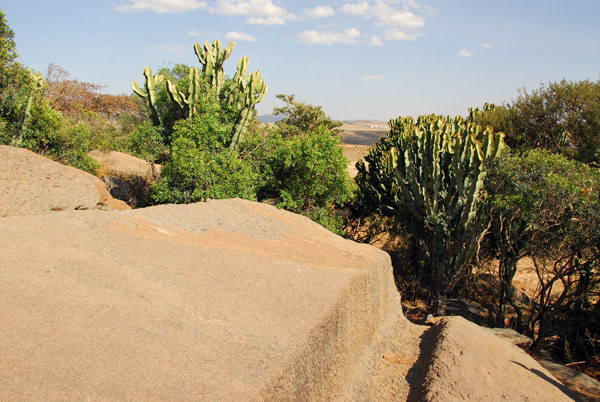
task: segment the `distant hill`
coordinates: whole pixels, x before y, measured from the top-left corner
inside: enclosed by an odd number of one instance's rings
[[[280,115],[276,116],[277,115],[269,114],[264,114],[266,115],[261,115],[257,116],[257,118],[260,122],[265,123],[273,123],[281,120],[284,118]]]

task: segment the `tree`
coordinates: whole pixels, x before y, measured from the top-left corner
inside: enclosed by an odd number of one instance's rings
[[[18,56],[14,39],[14,32],[8,25],[4,12],[0,9],[0,87],[5,87],[7,71],[15,64]]]
[[[82,123],[86,125],[90,133],[91,147],[99,149],[113,149],[120,150],[125,148],[126,138],[132,133],[136,126],[142,122],[142,114],[137,106],[131,98],[125,95],[101,94],[102,86],[95,84],[71,79],[69,73],[57,65],[50,63],[47,72],[47,83],[44,96],[50,106],[72,120],[76,124]]]
[[[18,55],[14,39],[14,32],[8,25],[5,14],[0,9],[0,142],[5,144],[13,142],[15,137],[19,138],[22,137],[23,126],[26,124],[32,103],[32,96],[36,89],[36,84],[33,75],[17,61]]]
[[[165,164],[161,172],[161,180],[153,185],[152,196],[155,203],[188,203],[216,199],[239,197],[252,200],[256,200],[257,174],[248,161],[240,158],[237,151],[229,149],[228,145],[232,124],[221,121],[221,115],[218,103],[206,102],[202,112],[190,119],[183,119],[176,123],[173,129],[173,140],[170,145],[170,158]]]
[[[489,125],[506,133],[506,142],[512,149],[525,150],[537,148],[543,148],[555,153],[561,153],[584,163],[593,164],[600,164],[600,92],[600,81],[594,82],[587,80],[575,82],[564,80],[544,85],[529,92],[524,89],[520,91],[518,98],[511,103],[501,106],[489,105],[482,110],[476,109],[470,113],[473,121],[484,126]]]
[[[284,106],[274,108],[273,115],[282,115],[285,117],[276,123],[280,131],[284,136],[292,136],[301,133],[311,132],[320,126],[334,133],[340,133],[337,129],[342,126],[341,122],[332,119],[324,113],[321,106],[315,106],[301,102],[295,101],[294,95],[277,94],[276,97],[284,102]]]
[[[329,229],[339,233],[341,229],[341,221],[331,210],[337,205],[342,205],[348,201],[352,194],[351,182],[346,169],[348,162],[344,155],[340,134],[334,129],[342,124],[330,119],[320,107],[295,101],[293,95],[277,95],[287,104],[283,107],[275,108],[275,112],[285,116],[271,131],[257,131],[242,148],[242,152],[248,152],[260,176],[259,181],[258,198],[294,212],[303,214],[320,223]]]
[[[531,334],[536,334],[535,348],[539,348],[549,333],[557,330],[553,320],[582,300],[600,282],[600,273],[597,268],[600,218],[600,175],[595,169],[543,150],[532,150],[520,155],[513,155],[497,160],[491,167],[486,186],[489,196],[489,213],[491,224],[487,243],[492,252],[490,256],[499,260],[500,295],[497,312],[497,326],[505,326],[505,304],[511,304],[518,316],[517,329],[521,331],[526,324]],[[517,262],[526,255],[533,258],[539,283],[534,312],[525,323],[523,313],[516,304],[510,291],[513,279],[517,271]]]

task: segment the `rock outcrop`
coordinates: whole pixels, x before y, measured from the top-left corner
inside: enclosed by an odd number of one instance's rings
[[[162,166],[159,164],[151,164],[143,160],[130,155],[115,151],[106,152],[95,150],[87,154],[100,164],[99,176],[105,184],[111,195],[115,198],[123,201],[129,205],[136,206],[144,205],[147,201],[149,194],[151,184],[160,178],[160,173]]]
[[[189,401],[300,400],[304,401],[481,400],[568,401],[561,384],[537,363],[515,346],[462,319],[444,319],[432,328],[410,324],[402,314],[400,296],[395,288],[389,256],[376,248],[338,237],[306,218],[262,204],[236,199],[186,205],[167,205],[123,211],[97,209],[99,196],[95,180],[70,168],[63,169],[26,151],[1,148],[0,215],[0,399],[14,401],[104,400]]]
[[[100,179],[83,171],[58,163],[25,149],[7,146],[0,146],[0,217],[43,214],[54,211],[96,209],[115,209],[120,210],[129,208],[124,202],[113,199]]]
[[[269,206],[241,200],[228,200],[181,206],[170,205],[121,212],[73,211],[36,216],[3,218],[0,227],[0,241],[3,245],[0,290],[0,351],[0,394],[9,400],[235,400],[266,399],[329,400],[344,392],[347,374],[388,320],[401,318],[399,295],[395,289],[388,255],[370,246],[357,244],[336,236],[307,219]]]
[[[476,401],[533,401],[545,402],[572,401],[576,398],[568,389],[521,349],[507,341],[501,340],[490,331],[480,327],[459,316],[443,318],[436,326],[432,327],[429,337],[432,346],[427,350],[425,358],[430,362],[425,374],[423,386],[423,400],[440,402],[461,400]]]

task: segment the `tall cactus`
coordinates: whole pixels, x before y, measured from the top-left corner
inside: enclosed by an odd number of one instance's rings
[[[231,41],[225,49],[222,49],[221,41],[215,40],[212,45],[206,40],[202,49],[198,43],[194,44],[194,49],[199,61],[203,66],[202,73],[203,77],[208,81],[216,93],[220,93],[225,81],[225,75],[223,65],[225,61],[231,54],[235,46],[235,42]]]
[[[163,127],[163,123],[160,115],[157,109],[157,96],[158,87],[164,82],[164,76],[160,74],[152,75],[152,69],[149,67],[145,67],[143,73],[145,78],[144,89],[140,88],[139,84],[135,80],[131,84],[132,90],[140,97],[147,99],[149,108],[150,108],[152,114],[152,118],[155,125]]]
[[[481,203],[483,196],[482,188],[490,161],[499,156],[505,147],[502,133],[494,134],[490,128],[484,129],[459,117],[453,119],[432,115],[419,117],[416,124],[411,118],[400,118],[390,122],[390,133],[380,159],[379,174],[383,179],[378,183],[391,183],[392,191],[401,192],[403,201],[412,218],[411,229],[417,240],[420,259],[431,280],[431,302],[435,314],[442,313],[446,295],[452,291],[464,274],[466,265],[473,256],[478,238],[482,233],[482,216]],[[376,169],[375,165],[368,169],[362,164],[362,175],[368,174],[371,168]],[[386,188],[373,188],[377,192]]]
[[[256,116],[255,105],[261,102],[267,92],[268,88],[259,71],[251,73],[248,77],[247,81],[240,76],[238,82],[239,92],[242,94],[241,101],[237,106],[240,111],[234,130],[234,134],[229,148],[236,149],[246,133],[252,120]]]
[[[189,86],[186,94],[174,83],[168,80],[166,82],[167,93],[171,102],[175,104],[191,119],[196,115],[199,101],[210,92],[216,96],[215,101],[224,103],[236,111],[237,115],[230,146],[233,150],[238,147],[256,114],[254,109],[256,104],[262,101],[267,91],[267,87],[259,70],[248,75],[248,57],[243,57],[239,59],[236,73],[233,79],[226,83],[223,64],[231,54],[235,46],[235,42],[230,42],[227,47],[223,49],[220,41],[216,40],[211,44],[205,41],[203,48],[197,42],[194,46],[195,52],[202,66],[202,70],[194,67],[190,68],[189,77]],[[151,69],[147,66],[144,70],[145,82],[145,89],[141,89],[136,82],[132,82],[132,87],[135,93],[144,98],[148,98],[148,103],[157,124],[163,125],[156,107],[157,88],[164,80],[163,76],[158,74],[153,77]]]
[[[202,83],[199,69],[192,67],[189,71],[189,83],[187,96],[173,83],[169,80],[167,80],[167,92],[171,101],[177,104],[179,108],[185,111],[189,119],[193,118],[196,114],[197,108],[197,104],[200,99],[202,91],[201,87]]]
[[[28,122],[31,115],[31,112],[34,100],[36,96],[41,90],[43,87],[43,78],[42,74],[38,73],[30,73],[31,83],[32,81],[32,87],[21,112],[21,116],[19,120],[19,124],[15,128],[15,132],[13,137],[11,141],[11,146],[18,146],[22,143],[23,133],[27,127]]]

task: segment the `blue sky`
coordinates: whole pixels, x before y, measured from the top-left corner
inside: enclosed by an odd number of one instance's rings
[[[238,44],[226,65],[226,71],[233,76],[238,58],[250,56],[249,71],[260,70],[269,88],[269,94],[258,108],[260,114],[270,113],[279,103],[274,94],[295,94],[298,100],[321,106],[335,119],[372,119],[385,121],[398,116],[429,114],[466,115],[468,107],[490,102],[501,103],[516,97],[520,88],[531,89],[549,81],[590,79],[596,82],[600,77],[600,0],[506,0],[502,1],[472,0],[344,0],[340,1],[226,0],[0,0],[0,6],[13,30],[21,61],[30,68],[45,73],[49,63],[60,65],[76,79],[106,86],[106,92],[129,94],[131,80],[142,81],[143,67],[159,68],[177,63],[199,66],[192,44],[219,39],[226,45],[232,39]]]

